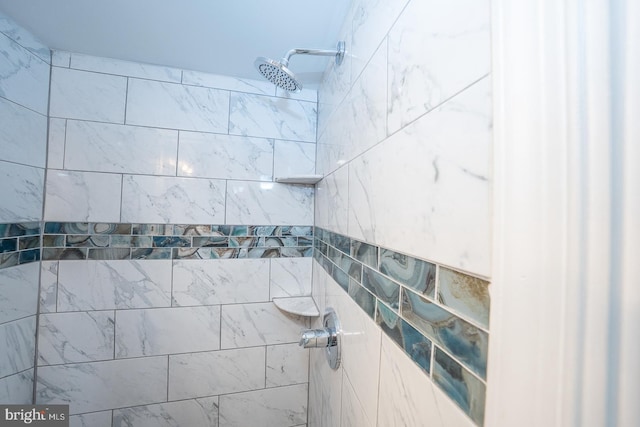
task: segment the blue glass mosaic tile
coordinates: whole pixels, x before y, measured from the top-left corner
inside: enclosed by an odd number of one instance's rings
[[[379,248],[375,246],[362,242],[351,239],[351,256],[357,260],[375,269],[379,268],[378,267],[378,254]]]
[[[390,277],[422,294],[426,295],[433,298],[435,293],[436,266],[434,264],[386,249],[380,247],[380,271]]]
[[[376,300],[375,296],[368,291],[355,280],[351,279],[349,282],[348,295],[373,319],[375,316],[376,304]]]
[[[377,297],[391,307],[397,310],[399,306],[400,286],[396,283],[377,272],[367,267],[364,268],[362,285],[373,293]]]
[[[18,239],[16,238],[6,238],[8,239],[4,239],[0,240],[0,253],[11,252],[16,251],[18,247]]]

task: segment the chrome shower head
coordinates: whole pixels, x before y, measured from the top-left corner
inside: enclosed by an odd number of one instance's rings
[[[328,56],[334,56],[336,64],[340,65],[343,60],[345,52],[345,45],[344,41],[339,41],[335,50],[302,49],[298,48],[289,50],[280,62],[272,59],[263,57],[259,57],[253,62],[260,73],[268,80],[278,87],[291,92],[298,92],[302,89],[302,85],[293,72],[288,69],[289,61],[290,57],[297,54]]]
[[[302,85],[298,80],[293,72],[292,72],[281,62],[265,57],[258,57],[254,63],[259,72],[268,80],[279,88],[292,92],[300,92]]]

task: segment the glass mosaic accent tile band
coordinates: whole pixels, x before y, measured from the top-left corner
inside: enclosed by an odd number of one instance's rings
[[[488,291],[489,283],[483,279],[382,247],[373,245],[316,227],[314,231],[314,258],[325,270],[409,357],[479,426],[483,425],[484,417],[490,300]]]
[[[80,260],[161,259],[217,259],[240,258],[306,257],[312,256],[313,226],[210,225],[102,223],[50,222],[43,222],[0,224],[0,269],[28,262],[43,260]]]
[[[40,251],[41,243],[40,239],[41,225],[39,222],[24,222],[22,223],[10,223],[0,224],[0,269],[36,261],[40,260]]]

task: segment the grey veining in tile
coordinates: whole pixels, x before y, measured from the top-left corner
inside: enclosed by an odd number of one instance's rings
[[[307,402],[308,388],[307,384],[273,388],[242,393],[220,396],[220,425],[226,427],[265,426],[292,427],[305,423],[307,416]]]
[[[69,427],[112,427],[112,410],[107,411],[93,412],[90,413],[74,415],[69,417]]]
[[[223,89],[238,92],[253,93],[273,96],[275,92],[274,85],[267,81],[262,80],[244,79],[189,70],[183,70],[183,76],[182,83],[188,85],[201,86],[205,87]]]
[[[33,398],[33,391],[34,369],[29,369],[19,373],[2,378],[0,378],[0,401],[4,404],[13,404],[28,405],[32,404]]]
[[[271,259],[270,286],[270,297],[304,296],[311,295],[311,269],[312,263],[310,258],[283,258],[275,259]]]
[[[40,288],[40,313],[56,312],[57,300],[58,267],[58,261],[41,261]]]
[[[0,207],[0,222],[8,222],[31,221],[39,220],[42,214],[44,179],[44,171],[43,169],[0,161],[0,181],[2,184],[0,187],[0,200],[11,200],[11,203],[3,203]]]
[[[132,261],[119,260],[115,261],[70,261],[60,262],[58,275],[59,279],[58,288],[58,311],[99,310],[133,308],[166,307],[170,306],[171,275],[171,261]]]
[[[91,312],[57,313],[41,314],[38,329],[38,365],[51,365],[78,362],[98,361],[112,359],[114,351],[114,339],[115,317],[113,311],[93,311]]]
[[[417,259],[410,256],[386,249],[380,248],[380,271],[415,290],[422,294],[434,298],[435,284],[436,266],[428,262]]]
[[[185,399],[245,391],[264,388],[265,384],[265,346],[242,349],[226,350],[169,356],[169,400]]]
[[[115,354],[117,358],[122,358],[215,350],[219,349],[220,325],[220,306],[207,306],[203,307],[175,308],[165,308],[134,310],[125,310],[117,312],[117,320],[115,336],[116,348]]]
[[[71,68],[108,74],[112,74],[132,77],[136,77],[155,80],[180,83],[181,79],[181,70],[173,68],[159,66],[135,62],[124,61],[115,59],[94,56],[77,53],[71,53],[70,64]]]
[[[229,92],[215,89],[129,78],[126,116],[126,123],[146,126],[207,132],[227,133],[229,116]]]
[[[50,118],[49,121],[49,130],[47,150],[47,167],[53,169],[63,169],[64,165],[65,144],[66,132],[66,119]]]
[[[30,316],[22,319],[0,325],[0,378],[10,375],[32,368],[34,364],[36,316]]]
[[[47,123],[46,117],[29,109],[0,97],[0,159],[31,166],[44,168],[46,159]]]
[[[0,12],[0,31],[14,41],[31,52],[36,55],[44,61],[49,63],[51,53],[50,49],[40,41],[31,33],[20,26],[12,19],[3,13]]]
[[[249,94],[237,93],[232,93],[230,102],[229,133],[235,135],[239,135],[263,137],[308,142],[315,142],[317,120],[315,103]]]
[[[37,263],[30,263],[8,268],[0,269],[0,324],[36,314],[37,310],[37,301],[39,268]]]
[[[301,348],[297,343],[292,344],[286,344],[267,346],[266,367],[266,386],[271,387],[305,383],[308,382],[309,364],[309,350]]]
[[[212,397],[149,405],[113,410],[113,423],[112,427],[176,427],[218,427],[218,396]]]
[[[472,418],[477,425],[482,426],[484,422],[485,402],[485,395],[486,391],[483,383],[468,372],[459,364],[445,353],[436,347],[436,351],[434,361],[434,368],[433,379],[460,407],[464,411]]]
[[[440,267],[438,275],[438,301],[455,311],[462,314],[475,321],[487,329],[489,325],[490,300],[489,289],[489,284],[487,281],[448,269]]]
[[[433,340],[455,356],[462,363],[481,377],[486,378],[488,343],[488,334],[480,329],[461,319],[411,291],[403,289],[402,308],[402,315]]]
[[[38,372],[36,398],[36,404],[70,404],[70,414],[75,414],[138,405],[164,402],[167,398],[167,356],[130,359],[39,367]]]

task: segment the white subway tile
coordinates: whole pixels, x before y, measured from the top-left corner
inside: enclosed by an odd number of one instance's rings
[[[46,189],[46,201],[44,218],[48,221],[81,221],[104,222],[120,222],[121,175],[114,174],[52,170],[48,170]]]
[[[122,207],[122,222],[204,224],[224,224],[225,212],[225,181],[221,180],[190,178],[177,178],[150,176],[125,175],[123,184]]]
[[[127,78],[123,77],[75,70],[63,68],[52,67],[50,103],[50,117],[68,118],[116,123],[124,123]]]

